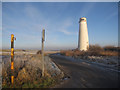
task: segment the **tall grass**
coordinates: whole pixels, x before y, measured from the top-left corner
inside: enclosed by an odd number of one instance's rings
[[[69,56],[118,56],[118,51],[119,47],[109,46],[102,47],[98,45],[90,45],[89,49],[86,51],[80,51],[76,49],[74,50],[64,50],[60,52],[62,55]]]
[[[45,71],[45,76],[43,79],[42,74],[42,65],[41,54],[38,54],[34,55],[16,55],[14,58],[14,78],[15,76],[14,81],[15,85],[13,86],[16,88],[46,88],[51,87],[51,86],[56,84],[58,79],[59,80],[62,77],[60,69],[55,66],[53,62],[51,61],[49,57],[46,56],[44,61]],[[10,57],[8,56],[1,58],[3,59],[2,66],[2,87],[5,88],[11,88],[10,79],[11,74],[10,63]],[[55,69],[54,69],[52,65],[54,65],[55,67]],[[55,73],[55,75],[54,76],[51,74]]]

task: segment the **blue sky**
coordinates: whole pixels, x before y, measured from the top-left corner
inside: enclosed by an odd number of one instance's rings
[[[0,49],[2,49],[2,9],[1,11],[2,8],[2,4],[0,0]]]
[[[45,38],[45,48],[48,49],[64,49],[77,48],[78,44],[79,20],[79,18],[84,17],[88,18],[87,19],[88,29],[89,40],[90,44],[98,44],[102,46],[108,45],[112,45],[117,46],[118,44],[118,3],[116,2],[89,2],[85,3],[81,2],[61,2],[57,3],[53,2],[30,2],[15,2],[3,2],[2,5],[2,47],[5,48],[10,48],[10,34],[14,34],[17,40],[15,42],[15,48],[22,49],[40,49],[41,47],[41,35],[43,27],[46,31]]]

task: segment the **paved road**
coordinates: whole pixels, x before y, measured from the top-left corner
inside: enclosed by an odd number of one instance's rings
[[[65,58],[61,57],[58,55],[52,55],[50,56],[52,59],[65,74],[66,76],[67,74],[70,78],[63,83],[59,85],[55,86],[55,88],[117,88],[118,86],[118,72],[112,71],[105,69],[101,69],[101,68],[94,65],[83,62],[76,62],[70,61]]]

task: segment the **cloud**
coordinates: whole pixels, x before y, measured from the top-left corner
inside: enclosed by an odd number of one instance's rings
[[[68,29],[72,24],[71,20],[69,19],[65,19],[67,20],[63,20],[65,21],[61,23],[61,27],[59,28],[59,32],[61,32],[67,35],[71,35],[71,33],[72,32],[68,31]]]
[[[68,31],[63,29],[64,30],[59,31],[62,32],[67,35],[71,35],[72,33]]]
[[[65,33],[63,34],[67,35],[73,35],[77,33],[78,32],[72,32],[74,31],[68,28],[72,27],[73,23],[71,18],[68,18],[62,22],[61,21],[61,25],[59,29],[58,28],[59,32]]]
[[[40,30],[41,28],[41,31],[44,27],[46,29],[48,33],[50,32],[59,31],[57,32],[62,32],[67,35],[71,35],[75,33],[72,32],[68,30],[70,29],[67,28],[71,27],[72,23],[72,19],[70,18],[69,17],[64,20],[58,21],[60,22],[55,23],[55,26],[54,23],[50,23],[53,22],[52,19],[49,19],[44,16],[41,11],[41,10],[36,9],[36,8],[31,5],[28,5],[26,6],[24,11],[27,16],[31,19],[31,21],[35,23],[36,24],[32,25],[33,27],[31,28],[34,28],[36,30]]]
[[[8,12],[3,12],[4,17],[3,28],[4,40],[4,44],[9,45],[10,35],[13,33],[17,39],[16,42],[16,48],[23,47],[28,47],[28,43],[29,45],[29,47],[36,46],[36,47],[40,47],[41,45],[41,33],[43,28],[45,28],[46,32],[46,42],[45,42],[47,47],[51,46],[52,47],[57,46],[61,47],[62,44],[60,40],[60,36],[61,34],[70,35],[75,35],[78,33],[71,29],[71,28],[73,24],[73,21],[71,17],[66,17],[68,18],[63,19],[55,15],[55,16],[51,18],[51,17],[48,18],[44,12],[41,11],[44,9],[40,8],[38,9],[37,7],[32,5],[33,4],[27,3],[29,4],[25,4],[25,6],[21,8],[19,12],[20,14],[18,18],[17,15],[19,14],[16,14],[17,12],[11,9],[12,10],[14,15],[16,15],[16,17],[11,17],[9,13],[8,15]],[[62,33],[59,35],[60,31]],[[10,6],[6,8],[8,8],[11,6],[9,5]],[[12,23],[9,23],[10,22]]]
[[[118,15],[118,12],[115,12],[111,14],[104,19],[104,22],[109,20],[115,16]]]
[[[64,33],[66,35],[77,35],[77,32],[70,31],[69,29],[65,30],[67,29],[61,29],[60,32]]]
[[[37,32],[42,31],[43,27],[44,28],[47,30],[47,34],[54,32],[53,33],[55,32],[53,31],[58,32],[62,32],[64,34],[69,35],[73,35],[77,33],[78,32],[74,32],[69,28],[73,25],[73,21],[70,17],[66,17],[68,18],[62,20],[62,19],[57,22],[58,23],[53,23],[51,22],[58,21],[56,20],[60,18],[56,15],[55,17],[58,17],[54,19],[55,18],[49,18],[51,17],[47,18],[44,14],[45,13],[41,11],[44,9],[41,10],[32,5],[33,4],[27,3],[29,4],[26,4],[22,11],[22,14],[24,14],[22,19],[19,20],[19,22],[15,23],[16,21],[16,19],[12,18],[6,13],[4,13],[4,17],[7,19],[4,19],[10,21],[8,22],[13,22],[12,25],[6,26],[8,25],[3,25],[3,30],[16,30],[15,32],[19,32],[21,31],[17,31],[18,27],[20,30],[20,28],[25,31],[28,31],[29,30],[28,34],[29,32],[29,35],[31,31],[31,35],[35,34],[36,32],[37,30]],[[15,9],[12,9],[12,6],[11,9],[13,11],[15,11]],[[27,19],[23,19],[25,18],[27,17]],[[7,8],[9,8],[8,6]]]
[[[96,3],[95,2],[93,3],[86,3],[83,8],[81,12],[81,16],[85,17],[84,16],[86,17],[91,11],[94,7]]]

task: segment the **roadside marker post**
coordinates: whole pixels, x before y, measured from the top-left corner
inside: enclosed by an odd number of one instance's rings
[[[42,67],[42,77],[44,77],[44,47],[45,35],[45,29],[43,29],[42,32],[42,64],[43,62]]]
[[[14,82],[14,38],[16,41],[16,39],[12,33],[11,35],[11,83],[13,86]]]

